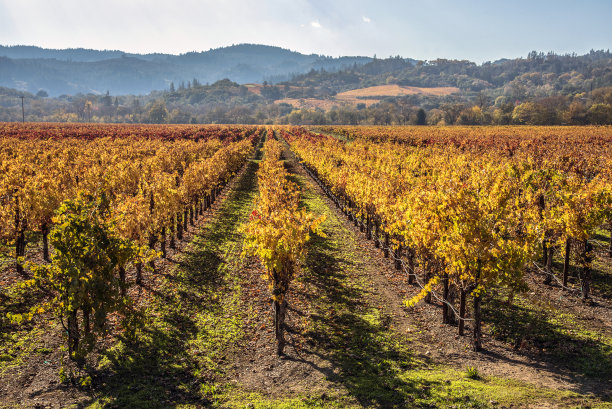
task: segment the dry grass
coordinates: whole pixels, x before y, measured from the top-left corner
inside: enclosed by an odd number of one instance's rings
[[[319,109],[328,111],[335,107],[348,105],[354,107],[358,104],[364,104],[368,107],[380,102],[381,99],[385,97],[409,95],[417,95],[444,96],[459,92],[459,89],[455,87],[440,87],[426,88],[402,86],[395,85],[383,85],[352,90],[339,93],[333,99],[301,98],[286,98],[273,101],[277,104],[286,103],[298,109]],[[250,91],[259,95],[261,92],[261,85],[255,84],[246,84]]]
[[[362,88],[344,92],[337,94],[336,99],[340,100],[357,98],[360,97],[382,97],[391,96],[414,95],[418,94],[434,96],[444,96],[461,91],[455,87],[441,87],[425,88],[394,85],[385,85]]]
[[[255,94],[260,95],[261,95],[261,89],[264,87],[260,84],[244,84],[244,86],[248,88],[249,91]]]

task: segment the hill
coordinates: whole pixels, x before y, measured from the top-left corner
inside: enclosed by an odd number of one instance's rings
[[[0,57],[0,121],[17,121],[22,119],[21,94],[25,95],[25,117],[30,121],[152,122],[151,108],[163,106],[167,113],[163,122],[176,123],[283,123],[320,125],[325,124],[407,124],[411,123],[479,125],[488,124],[573,125],[590,124],[612,124],[612,52],[600,50],[583,55],[530,52],[526,58],[506,59],[478,64],[465,60],[447,60],[419,61],[398,57],[383,59],[359,57],[332,58],[316,55],[305,55],[275,47],[252,45],[239,45],[198,53],[189,53],[177,56],[118,54],[114,51],[72,50],[50,50],[3,47],[12,56],[32,57],[37,52],[54,58],[35,59]]]
[[[390,96],[421,95],[443,96],[461,91],[456,87],[436,87],[428,88],[403,86],[395,85],[376,86],[363,88],[347,91],[337,94],[336,98],[340,99],[365,98],[372,98]]]
[[[224,78],[240,83],[288,80],[294,75],[322,69],[329,71],[335,71],[352,66],[365,64],[372,59],[365,57],[347,57],[333,58],[315,54],[307,55],[277,47],[248,44],[242,44],[201,52],[192,52],[180,55],[160,54],[131,54],[116,50],[104,51],[81,49],[52,50],[29,46],[0,46],[0,85],[34,93],[43,88],[51,95],[86,93],[102,94],[109,90],[112,94],[147,94],[153,90],[166,89],[173,83],[184,83],[196,79],[201,83],[211,83]]]

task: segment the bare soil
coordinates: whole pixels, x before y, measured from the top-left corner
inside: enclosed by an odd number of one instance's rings
[[[78,386],[72,382],[66,383],[60,382],[59,372],[63,362],[68,373],[85,376],[86,372],[79,370],[68,358],[68,354],[61,348],[65,343],[60,325],[54,317],[48,315],[36,319],[32,325],[41,330],[41,337],[35,340],[36,346],[33,353],[25,354],[23,363],[0,374],[0,408],[9,407],[42,408],[62,408],[72,405],[80,405],[90,401],[92,396],[92,391]],[[175,241],[176,249],[169,248],[169,239],[166,248],[168,257],[156,261],[155,271],[151,272],[142,269],[142,285],[134,285],[128,290],[128,294],[135,303],[135,309],[144,309],[167,275],[170,269],[174,268],[181,254],[205,225],[216,213],[237,181],[245,171],[246,167],[224,187],[211,207],[195,220],[193,226],[189,223],[183,233],[183,239]],[[91,366],[97,361],[99,354],[116,342],[113,331],[112,316],[111,318],[111,333],[98,345],[98,350],[90,355],[88,362]],[[43,263],[41,243],[30,244],[27,250],[28,260]],[[2,283],[13,283],[24,279],[17,275],[16,269],[13,267],[2,270]],[[132,268],[126,272],[128,282],[135,282],[136,270]],[[42,348],[44,353],[34,352]],[[160,243],[155,250],[160,251]]]
[[[289,168],[307,182],[304,187],[322,197],[353,241],[356,250],[354,262],[360,267],[347,269],[348,274],[360,275],[369,284],[362,294],[364,303],[379,307],[391,320],[391,328],[405,337],[417,354],[433,365],[440,364],[462,370],[469,366],[476,367],[481,375],[513,379],[553,389],[574,391],[584,394],[592,393],[602,397],[612,393],[612,385],[604,379],[586,378],[567,369],[562,362],[523,342],[517,346],[499,341],[489,334],[485,325],[483,338],[484,351],[478,353],[471,350],[471,325],[466,325],[466,336],[458,336],[456,327],[442,324],[441,303],[428,304],[421,302],[411,309],[402,303],[419,292],[420,287],[408,284],[406,274],[395,269],[391,258],[385,259],[380,250],[359,231],[309,177],[303,169],[292,162]],[[249,340],[235,364],[235,379],[248,390],[256,391],[272,396],[303,391],[324,390],[330,387],[328,380],[337,369],[329,358],[316,347],[311,348],[312,342],[301,323],[310,321],[317,312],[311,303],[318,290],[312,283],[304,280],[296,282],[290,297],[291,310],[289,314],[290,339],[286,358],[278,359],[275,355],[271,311],[268,291],[260,276],[262,272],[254,261],[244,277],[249,289],[245,302],[253,306],[255,314],[250,326]],[[543,285],[539,276],[532,276],[529,281],[530,291],[527,295],[528,300],[552,304],[560,311],[570,313],[607,336],[612,336],[611,302],[599,298],[594,305],[583,304],[577,297],[561,289]]]
[[[385,330],[391,332],[427,366],[448,366],[463,371],[468,366],[476,367],[481,375],[513,379],[557,390],[568,390],[604,397],[612,395],[612,385],[605,379],[582,376],[543,348],[527,339],[516,344],[501,341],[492,335],[488,323],[484,328],[484,352],[472,352],[469,324],[464,337],[457,336],[457,327],[441,324],[441,304],[421,302],[411,309],[402,303],[418,293],[419,287],[408,284],[405,273],[395,269],[391,258],[386,258],[333,203],[286,151],[287,163],[310,201],[322,200],[331,226],[328,237],[317,241],[302,273],[292,284],[289,297],[285,355],[277,358],[269,291],[262,277],[263,269],[255,259],[250,259],[238,272],[242,286],[242,305],[248,316],[244,323],[245,337],[232,356],[225,357],[223,381],[245,391],[258,393],[270,398],[305,395],[343,397],[362,406],[385,407],[385,401],[363,396],[367,385],[353,385],[346,379],[355,368],[347,365],[347,357],[359,361],[363,359],[358,350],[362,346],[378,347],[376,336],[380,328],[371,329],[372,340],[351,340],[352,313],[375,310],[379,312]],[[26,354],[22,364],[0,375],[0,407],[58,408],[88,403],[97,392],[58,382],[60,363],[67,355],[59,349],[63,342],[57,323],[50,318],[36,323],[45,333],[36,342],[41,352]],[[542,284],[542,278],[533,272],[528,279],[530,290],[524,297],[528,302],[571,315],[579,322],[606,337],[612,337],[612,301],[596,294],[594,305],[582,303],[576,295],[556,287]],[[139,307],[145,306],[187,246],[214,215],[238,180],[240,174],[224,190],[213,206],[189,228],[175,250],[169,249],[167,260],[158,260],[155,273],[144,273],[144,284],[131,289]],[[4,269],[5,273],[0,279],[5,283],[20,279],[13,269]],[[322,327],[334,329],[337,333],[322,333],[316,329]],[[111,346],[115,339],[110,335],[101,348]],[[338,343],[339,338],[348,344],[345,352]],[[135,280],[135,271],[129,271],[129,280]],[[37,249],[31,249],[32,257],[36,257]]]

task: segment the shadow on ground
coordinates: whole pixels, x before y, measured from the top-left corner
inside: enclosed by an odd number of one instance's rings
[[[93,375],[93,394],[97,397],[83,406],[96,402],[114,407],[149,408],[161,408],[174,407],[184,404],[208,405],[207,397],[207,383],[214,378],[222,355],[232,342],[233,331],[237,332],[240,325],[235,314],[228,318],[224,318],[235,305],[228,305],[231,300],[240,298],[231,293],[236,289],[230,273],[232,263],[237,260],[237,248],[241,239],[238,228],[250,209],[256,187],[256,162],[250,161],[245,171],[212,219],[197,235],[178,261],[177,266],[168,272],[160,287],[154,292],[152,304],[143,313],[144,319],[135,336],[130,338],[124,337],[102,356],[100,367]]]
[[[303,275],[300,279],[306,284],[306,296],[314,306],[314,312],[310,317],[310,328],[304,335],[310,347],[305,357],[300,356],[287,358],[304,362],[323,373],[328,381],[342,385],[361,406],[393,408],[406,407],[416,400],[430,398],[431,391],[439,382],[426,380],[415,380],[403,375],[410,369],[420,365],[412,355],[405,340],[400,340],[390,327],[391,319],[377,306],[371,305],[372,300],[367,293],[367,282],[360,271],[365,267],[357,262],[352,236],[343,226],[334,213],[311,189],[304,178],[293,174],[290,178],[301,187],[303,195],[303,203],[308,210],[318,214],[327,213],[327,219],[322,226],[326,237],[313,236],[308,244],[308,251]],[[331,367],[323,369],[315,361],[313,354],[319,360],[327,361]],[[295,166],[288,161],[287,168],[295,173]]]
[[[610,399],[612,388],[593,388],[593,380],[598,383],[612,385],[612,346],[604,342],[597,336],[587,330],[588,323],[573,322],[569,316],[561,316],[559,311],[536,306],[519,300],[511,305],[504,302],[498,297],[490,297],[483,309],[484,321],[488,323],[491,335],[528,353],[538,355],[542,367],[580,386],[577,391],[581,393],[592,393],[603,399]]]

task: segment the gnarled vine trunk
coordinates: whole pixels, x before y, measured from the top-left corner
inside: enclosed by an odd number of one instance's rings
[[[481,269],[480,260],[478,260],[477,273],[476,271],[475,289],[477,292],[474,298],[474,319],[473,342],[473,350],[477,352],[482,349],[482,344],[481,337],[482,339],[481,324],[481,307],[482,295],[478,288],[479,283],[481,275]]]
[[[140,285],[142,282],[142,264],[141,262],[137,262],[135,263],[136,271],[136,283]]]
[[[25,272],[22,264],[19,259],[24,257],[25,255],[26,242],[25,233],[27,226],[27,221],[23,218],[21,216],[19,199],[16,197],[15,218],[15,230],[16,234],[15,247],[16,267],[17,273],[24,277]]]
[[[50,261],[49,252],[48,236],[49,232],[49,227],[47,223],[43,223],[41,226],[42,239],[43,249],[43,259],[48,262]]]
[[[275,335],[277,343],[277,355],[282,356],[284,353],[284,348],[286,343],[284,337],[284,332],[285,320],[287,303],[284,299],[282,302],[274,301],[274,319]]]
[[[565,253],[564,260],[563,275],[562,284],[563,286],[567,286],[568,282],[569,271],[570,265],[571,243],[570,239],[568,238],[565,243]]]
[[[181,218],[181,214],[179,211],[176,216],[176,224],[177,238],[178,240],[182,240],[183,238],[183,223]]]
[[[120,266],[118,272],[121,285],[120,287],[121,289],[121,296],[125,296],[126,294],[126,273],[125,268],[124,266]]]
[[[465,321],[466,303],[466,290],[462,287],[460,290],[460,302],[459,313],[458,334],[461,336],[465,335],[464,334]]]
[[[591,267],[592,255],[592,244],[587,240],[585,240],[583,246],[583,251],[581,256],[582,266],[579,275],[581,286],[581,290],[582,300],[584,301],[590,298]]]
[[[164,225],[161,230],[161,239],[160,248],[162,253],[162,257],[165,259],[167,257],[166,246],[166,228]]]
[[[77,314],[77,310],[73,310],[68,315],[68,343],[69,355],[72,360],[78,352],[79,348],[79,344],[80,336],[79,332]]]
[[[544,284],[550,285],[552,282],[553,275],[552,268],[552,264],[554,251],[554,247],[550,246],[548,249],[548,254],[546,258],[546,262],[545,266],[546,276],[544,282]]]
[[[277,342],[277,353],[279,356],[283,355],[286,342],[284,338],[285,320],[287,305],[286,297],[289,285],[289,279],[291,275],[291,271],[283,271],[280,273],[276,271],[273,271],[273,288],[272,292],[273,298],[274,326],[275,330],[275,335]]]

